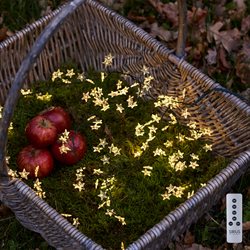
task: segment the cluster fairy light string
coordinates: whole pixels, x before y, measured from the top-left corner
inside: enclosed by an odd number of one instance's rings
[[[149,69],[144,65],[141,71],[144,77],[143,85],[135,83],[129,86],[123,86],[123,82],[119,79],[116,85],[116,90],[113,90],[104,97],[103,90],[99,87],[95,86],[95,81],[91,79],[84,79],[94,87],[91,90],[82,94],[82,101],[87,102],[85,103],[92,101],[93,105],[100,108],[103,113],[110,109],[110,100],[120,96],[128,96],[125,103],[116,103],[115,106],[116,111],[122,114],[125,109],[125,105],[132,110],[138,106],[137,98],[139,98],[146,94],[150,89],[153,78],[149,73]],[[151,116],[152,119],[143,124],[137,123],[135,130],[135,137],[143,137],[147,134],[148,138],[140,144],[142,145],[133,149],[132,154],[135,158],[140,158],[141,156],[149,147],[150,142],[156,138],[158,128],[157,126],[161,121],[163,117],[156,113]],[[101,203],[98,208],[108,207],[106,211],[107,215],[116,217],[124,226],[126,223],[124,217],[117,216],[113,208],[109,208],[111,205],[111,200],[108,194],[115,186],[115,180],[110,187],[106,183],[111,183],[110,179],[102,180],[97,178],[95,182],[95,188],[101,187],[99,195]],[[121,148],[113,143],[109,144],[106,138],[100,138],[98,144],[93,147],[92,151],[99,154],[104,153],[100,158],[103,165],[109,165],[111,160],[115,157],[121,154],[122,148]],[[182,161],[184,153],[179,150],[168,157],[168,162],[171,168],[178,172],[183,171],[187,168],[196,169],[198,166],[199,156],[193,153],[191,154],[189,163]],[[180,133],[175,137],[180,143],[184,143],[186,141],[197,140],[204,135],[211,135],[211,131],[207,128],[199,130],[194,122],[187,125],[190,127],[190,137]],[[172,110],[178,107],[181,103],[178,98],[164,95],[160,95],[154,103],[155,108],[165,108],[168,110]],[[170,199],[172,195],[178,198],[183,196],[187,186],[173,186],[171,183],[166,189],[165,193],[161,195],[163,200]],[[165,149],[172,147],[174,142],[172,140],[168,140],[163,143],[163,147],[157,147],[152,152],[154,157],[166,157],[166,153]],[[103,120],[94,114],[87,119],[91,124],[90,126],[92,130],[98,130],[103,128]],[[177,124],[176,116],[172,113],[169,113],[169,124],[160,129],[164,131],[168,130],[169,126]],[[150,177],[153,170],[153,166],[143,166],[141,171],[145,177]],[[110,54],[105,57],[103,63],[106,68],[112,65],[114,57]],[[181,114],[186,120],[191,115],[186,107]],[[105,173],[100,169],[94,169],[93,174],[99,177]],[[205,151],[212,150],[211,145],[205,144],[204,148]],[[137,87],[136,95],[130,94],[130,89]],[[194,194],[194,190],[190,190],[187,195],[189,197]],[[105,80],[105,75],[102,71],[101,76],[101,82]],[[183,91],[182,99],[185,99],[185,91]]]
[[[136,82],[129,86],[123,86],[123,80],[118,80],[116,85],[117,89],[111,91],[105,98],[104,96],[102,88],[95,86],[95,81],[85,77],[85,73],[75,73],[73,69],[67,69],[66,74],[59,69],[57,71],[53,72],[51,80],[53,82],[59,79],[65,84],[71,83],[71,79],[76,76],[78,80],[85,81],[93,85],[91,91],[82,93],[82,101],[88,103],[91,99],[95,107],[100,107],[100,110],[104,112],[110,109],[109,98],[113,99],[120,96],[127,96],[126,103],[116,103],[115,107],[117,112],[123,114],[125,105],[132,110],[138,106],[137,98],[144,96],[152,88],[151,83],[154,79],[149,72],[149,68],[144,65],[141,71],[144,78],[143,84],[139,84]],[[135,158],[139,158],[149,147],[149,143],[155,139],[158,129],[154,124],[159,124],[163,117],[158,114],[152,114],[152,119],[144,124],[138,123],[135,129],[135,137],[143,137],[146,133],[148,137],[140,146],[133,150],[133,154]],[[100,153],[107,146],[109,155],[104,154],[100,159],[104,165],[109,164],[111,159],[111,154],[114,157],[121,154],[121,148],[120,148],[112,142],[109,146],[106,138],[100,139],[99,145],[93,146],[93,152]],[[193,157],[190,161],[189,165],[181,161],[180,150],[176,153],[174,153],[168,157],[168,161],[171,167],[177,171],[181,171],[188,167],[195,169],[200,165],[196,162],[200,159]],[[163,95],[159,95],[154,102],[154,106],[157,108],[162,108],[170,111],[178,107],[181,102],[179,98]],[[195,123],[188,123],[191,133],[190,137],[180,134],[175,138],[181,142],[185,142],[185,140],[196,140],[200,138],[204,135],[211,135],[211,131],[207,128],[205,128],[198,130]],[[153,151],[153,157],[159,157],[166,156],[165,149],[169,148],[173,146],[173,140],[168,140],[163,144],[164,148],[158,147]],[[103,126],[103,121],[95,115],[91,115],[87,120],[92,123],[90,126],[92,130],[98,130]],[[51,100],[52,95],[47,92],[44,94],[40,93],[36,94],[37,100],[47,101]],[[110,53],[104,59],[103,63],[106,68],[112,65],[114,58]],[[144,166],[142,172],[146,176],[150,176],[153,169],[151,166]],[[169,113],[169,124],[172,125],[177,124],[177,119],[173,113]],[[20,93],[24,96],[29,96],[33,92],[29,89],[22,89]],[[190,114],[186,107],[181,114],[186,120]],[[62,135],[60,139],[62,142],[67,140],[68,131],[65,131]],[[204,149],[206,152],[212,149],[212,145],[205,144]],[[63,142],[60,149],[63,153],[68,151]],[[84,187],[78,183],[74,187],[79,189],[79,191],[84,190]],[[136,96],[128,92],[133,88],[137,88]],[[105,81],[106,74],[101,71],[101,81]],[[165,131],[170,127],[167,125],[160,130]],[[185,99],[185,88],[182,94],[182,99]]]

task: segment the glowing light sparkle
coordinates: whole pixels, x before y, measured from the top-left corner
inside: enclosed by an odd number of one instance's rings
[[[113,57],[111,53],[110,53],[104,57],[103,65],[104,63],[105,67],[110,66],[111,66],[113,62],[114,56]]]

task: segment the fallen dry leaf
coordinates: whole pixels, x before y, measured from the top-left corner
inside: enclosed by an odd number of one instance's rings
[[[198,31],[202,33],[206,31],[206,24],[207,10],[201,9],[202,8],[197,8],[193,6],[191,11],[188,11],[187,14],[187,20],[188,24],[193,24],[200,30]]]
[[[207,36],[207,40],[211,43],[213,38],[216,44],[217,45],[222,44],[223,46],[226,50],[229,53],[234,50],[236,50],[239,48],[242,34],[241,33],[237,28],[232,29],[228,30],[221,31],[219,30],[223,27],[224,23],[220,21],[218,21],[213,25],[209,27]]]
[[[223,46],[226,50],[229,53],[234,50],[234,51],[238,49],[240,47],[241,43],[240,44],[241,38],[241,32],[236,28],[233,29],[219,32],[220,39],[219,39]]]
[[[245,89],[247,90],[241,92],[241,96],[246,100],[249,105],[250,105],[250,88]],[[248,196],[247,194],[247,197],[250,197],[250,192]]]
[[[157,11],[160,14],[169,21],[173,24],[173,27],[178,27],[178,9],[177,2],[175,2],[165,3],[165,4],[158,0],[148,0],[149,2]],[[187,23],[190,24],[194,24],[199,30],[199,32],[205,32],[206,22],[207,10],[201,9],[203,8],[198,8],[192,5],[192,9],[187,11]]]
[[[197,61],[200,61],[202,59],[203,55],[204,48],[204,44],[200,43],[196,43],[198,44],[193,48],[192,55],[193,59]]]
[[[44,16],[45,16],[52,12],[51,6],[47,6],[44,8],[43,9],[41,12],[41,15]]]
[[[154,22],[150,27],[151,30],[150,33],[153,37],[158,37],[162,40],[166,42],[172,41],[176,39],[177,39],[177,32],[171,31],[166,30],[166,29],[161,26],[160,25],[159,27],[157,22]]]
[[[219,3],[215,5],[215,15],[219,17],[222,17],[224,14],[226,9],[225,6],[225,2],[223,1],[219,1],[221,2],[217,2]]]
[[[140,22],[146,21],[148,19],[144,16],[142,16],[136,15],[133,11],[129,11],[129,14],[128,12],[127,18],[131,20],[131,21]]]
[[[219,30],[223,27],[224,23],[220,21],[217,22],[209,27],[208,30],[207,35],[207,39],[209,43],[213,43],[212,42],[214,38],[215,42],[219,41],[220,39]]]
[[[217,45],[222,44],[228,53],[235,51],[240,47],[241,36],[241,32],[236,28],[229,30],[220,31],[221,28],[223,27],[224,23],[220,21],[218,21],[213,25],[209,27],[207,37],[208,42],[212,43],[212,40],[213,38],[216,44]]]
[[[246,35],[250,30],[250,15],[248,15],[248,16],[242,19],[241,26],[241,32]]]
[[[184,244],[187,245],[192,245],[195,241],[195,236],[189,231],[187,231],[184,237]]]
[[[191,245],[193,246],[186,248],[183,249],[187,250],[211,250],[211,248],[205,247],[199,244],[194,243],[194,244]]]
[[[12,31],[7,28],[8,27],[2,26],[4,27],[0,28],[0,42],[6,39],[14,34]]]
[[[250,87],[250,40],[248,39],[247,38],[244,42],[243,47],[239,53],[238,54],[236,60],[236,75],[240,78],[242,83],[246,84],[246,86]]]
[[[226,53],[225,49],[221,46],[219,46],[218,53],[218,57],[221,64],[223,70],[225,69],[229,69],[231,68],[231,64],[230,63],[227,59],[226,57]]]
[[[5,27],[4,27],[0,29],[0,41],[1,41],[5,40],[8,36],[7,33],[8,29]]]
[[[244,222],[243,225],[243,231],[249,231],[250,229],[250,221],[246,221],[248,222]]]
[[[174,26],[178,26],[178,11],[177,4],[175,3],[167,3],[169,4],[164,4],[163,9],[163,13],[166,17]]]
[[[167,3],[165,4],[160,1],[156,0],[148,0],[151,5],[156,9],[159,14],[161,14],[161,15],[172,23],[174,27],[177,27],[178,25],[178,10],[177,3],[171,3],[173,2]]]
[[[212,65],[217,63],[217,51],[214,47],[213,49],[208,49],[207,54],[205,58],[207,61],[208,65]]]
[[[238,12],[245,12],[246,11],[246,7],[247,7],[245,3],[245,0],[234,0],[235,4],[236,2]]]
[[[14,35],[14,31],[13,33],[12,31],[8,29],[6,35],[7,33],[8,38],[9,37],[13,35]]]

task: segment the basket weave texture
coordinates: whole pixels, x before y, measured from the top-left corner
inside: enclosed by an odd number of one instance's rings
[[[212,142],[214,151],[227,157],[234,158],[230,164],[198,192],[128,247],[128,249],[162,249],[177,236],[183,232],[217,201],[223,196],[241,175],[245,173],[250,164],[250,106],[245,102],[226,90],[207,76],[182,59],[178,58],[168,49],[132,23],[111,10],[92,0],[75,0],[32,24],[0,44],[0,57],[2,62],[0,66],[0,104],[5,105],[0,131],[0,162],[0,200],[13,210],[18,220],[27,228],[41,234],[48,243],[58,249],[101,249],[103,248],[81,233],[45,202],[38,197],[26,184],[19,180],[10,180],[6,175],[6,165],[4,161],[5,154],[6,128],[9,124],[17,99],[20,88],[40,80],[45,80],[64,62],[72,61],[78,64],[85,71],[91,68],[98,70],[104,70],[103,59],[110,52],[114,57],[113,65],[108,69],[111,71],[128,72],[140,81],[141,70],[144,65],[148,67],[151,74],[154,78],[153,87],[148,94],[148,98],[155,98],[162,93],[175,97],[181,96],[184,89],[186,89],[187,103],[176,108],[175,112],[182,123],[186,122],[181,116],[182,110],[187,107],[191,115],[189,121],[196,121],[200,126],[210,128],[213,132],[210,138]]]

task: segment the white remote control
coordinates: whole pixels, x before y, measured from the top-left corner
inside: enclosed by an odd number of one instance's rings
[[[236,193],[228,193],[226,196],[226,205],[227,225],[227,242],[230,243],[241,243],[242,241],[242,194]]]

